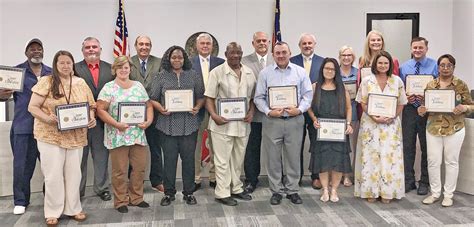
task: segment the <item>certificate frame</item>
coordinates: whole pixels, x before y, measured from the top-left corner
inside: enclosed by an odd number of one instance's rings
[[[146,121],[147,117],[146,104],[146,102],[119,102],[118,105],[118,122],[125,123],[129,125],[137,125]]]
[[[247,97],[238,97],[236,98],[221,98],[217,99],[217,105],[218,115],[219,115],[225,118],[230,121],[240,121],[244,119],[248,111]]]
[[[451,89],[426,89],[424,94],[425,96],[425,103],[426,111],[428,112],[451,113],[452,113],[455,107],[455,96],[456,98],[455,90]]]
[[[58,120],[57,125],[59,131],[64,131],[82,128],[88,128],[88,125],[90,117],[90,108],[88,102],[83,102],[79,103],[58,105],[55,108],[56,115]]]
[[[360,80],[361,82],[364,78],[369,76],[373,74],[371,70],[371,67],[364,67],[360,69]]]
[[[170,89],[165,91],[165,108],[166,108],[168,112],[191,112],[194,106],[194,91],[191,89]]]
[[[277,108],[281,108],[298,107],[298,97],[297,86],[295,85],[291,85],[287,86],[272,86],[268,87],[268,93],[267,91],[268,96],[269,108],[272,109]],[[291,97],[286,97],[287,95],[291,95]]]
[[[22,92],[23,90],[24,81],[26,69],[21,68],[11,67],[0,65],[0,89],[7,89],[19,92]]]
[[[410,96],[411,95],[420,95],[424,96],[424,91],[426,88],[427,84],[433,80],[433,75],[428,74],[412,75],[410,74],[406,76],[406,94]]]
[[[322,118],[318,118],[319,123],[321,127],[318,130],[317,137],[317,141],[343,142],[346,142],[347,138],[347,136],[345,133],[347,125],[345,119],[340,119]]]
[[[396,115],[396,109],[398,105],[398,98],[399,97],[390,95],[378,94],[371,93],[368,97],[368,106],[367,111],[370,116],[381,116],[385,117],[394,118]]]
[[[355,100],[357,93],[357,86],[356,81],[348,81],[344,82],[345,89],[349,92],[350,98],[351,100]]]

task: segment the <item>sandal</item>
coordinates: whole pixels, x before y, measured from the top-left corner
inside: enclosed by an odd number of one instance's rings
[[[329,201],[330,197],[329,199],[329,192],[327,187],[322,189],[324,190],[323,191],[321,196],[320,199],[322,202],[325,202]]]
[[[331,189],[330,201],[335,203],[339,201],[339,199],[337,191],[335,189]]]
[[[391,199],[386,199],[382,198],[381,201],[381,202],[385,204],[389,204],[391,201]]]
[[[81,222],[85,220],[86,220],[87,216],[85,212],[81,211],[81,212],[71,217],[76,221]]]
[[[56,227],[58,224],[58,219],[53,217],[49,217],[51,218],[46,218],[46,223],[48,227]]]
[[[375,198],[367,198],[367,201],[370,203],[375,203],[377,199]]]
[[[349,177],[345,177],[344,180],[343,184],[345,187],[349,187],[352,186],[352,183]]]

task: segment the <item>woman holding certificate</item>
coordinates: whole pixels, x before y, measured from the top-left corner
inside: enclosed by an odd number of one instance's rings
[[[453,206],[453,193],[456,188],[459,168],[459,157],[465,134],[464,119],[466,114],[472,111],[474,107],[467,84],[453,74],[456,62],[455,58],[448,54],[444,54],[437,60],[439,77],[428,84],[425,93],[425,104],[417,108],[419,115],[424,116],[428,111],[428,117],[426,129],[427,148],[428,170],[431,191],[431,195],[423,200],[423,204],[432,204],[438,201],[441,195],[441,166],[444,156],[445,172],[444,197],[441,205],[445,207]]]
[[[330,200],[337,203],[339,199],[337,192],[343,173],[349,173],[352,171],[349,154],[350,152],[349,142],[346,134],[351,134],[353,130],[351,125],[352,115],[351,99],[348,92],[345,88],[340,72],[340,67],[335,58],[325,58],[322,63],[318,77],[311,107],[308,111],[308,113],[313,122],[314,127],[318,130],[318,135],[315,141],[315,145],[311,147],[311,153],[310,168],[313,174],[319,174],[320,179],[323,187],[323,191],[320,200],[326,202]],[[321,139],[321,135],[328,131],[334,131],[332,136],[325,139]],[[331,194],[330,197],[328,188],[329,182],[329,174],[331,177]],[[339,124],[335,127],[324,127],[326,122],[332,125]]]
[[[357,94],[356,101],[361,104],[363,111],[360,124],[357,146],[355,166],[355,196],[365,198],[370,202],[375,202],[380,196],[382,203],[389,203],[393,199],[400,199],[405,196],[402,136],[401,123],[399,116],[407,100],[402,80],[397,76],[392,75],[394,65],[390,54],[384,51],[380,51],[374,58],[371,68],[371,75],[363,79]]]
[[[81,179],[81,164],[83,147],[87,145],[87,128],[95,127],[95,102],[91,91],[85,81],[76,75],[73,56],[68,51],[58,51],[55,55],[53,61],[53,72],[51,76],[42,77],[32,89],[32,95],[28,109],[34,117],[34,135],[37,142],[41,160],[41,169],[44,176],[45,187],[44,210],[47,226],[57,226],[59,217],[63,214],[71,217],[77,221],[82,221],[86,219],[86,215],[82,210],[79,192],[79,187]],[[66,130],[61,126],[69,126],[74,123],[73,129]],[[59,111],[58,105],[69,111],[63,112]],[[68,113],[73,113],[71,117]]]
[[[189,206],[198,203],[193,195],[194,189],[194,175],[195,171],[194,160],[194,154],[198,131],[200,124],[199,118],[197,114],[199,110],[204,104],[204,83],[202,78],[196,72],[192,70],[192,65],[184,49],[178,46],[172,46],[167,50],[163,56],[161,65],[163,70],[159,74],[153,81],[151,96],[153,105],[160,113],[157,118],[156,127],[159,131],[164,158],[164,170],[165,174],[164,181],[165,194],[160,203],[163,206],[168,206],[175,200],[176,188],[175,186],[178,155],[182,161],[183,199]]]
[[[127,56],[119,56],[115,60],[111,67],[114,80],[107,83],[100,92],[97,100],[97,114],[105,124],[104,135],[104,145],[109,150],[112,167],[112,176],[111,181],[114,194],[114,207],[121,213],[128,213],[128,204],[142,208],[146,208],[150,205],[143,200],[144,177],[147,161],[147,143],[145,135],[145,129],[151,125],[153,117],[153,109],[146,91],[142,84],[137,81],[133,81],[129,79],[131,62]],[[129,163],[132,167],[129,180],[127,178],[128,175]]]

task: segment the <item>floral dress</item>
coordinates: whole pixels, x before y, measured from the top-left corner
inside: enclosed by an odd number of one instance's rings
[[[357,147],[355,165],[355,196],[363,198],[376,198],[381,197],[385,199],[399,199],[405,196],[402,134],[401,121],[398,116],[391,124],[379,124],[375,122],[364,112],[361,118]],[[391,76],[388,80],[383,92],[377,82],[375,75],[371,75],[363,79],[356,98],[357,103],[368,103],[368,95],[372,93],[396,96],[398,97],[398,105],[406,105],[407,99],[402,80],[396,76]]]
[[[148,94],[143,86],[140,82],[134,81],[134,85],[127,89],[121,88],[115,81],[111,81],[104,85],[103,89],[99,92],[98,100],[102,100],[109,103],[108,113],[116,120],[118,120],[118,102],[145,102],[149,100]],[[104,138],[104,144],[107,149],[112,149],[123,146],[139,145],[146,146],[147,143],[144,130],[139,128],[138,126],[131,126],[123,132],[112,126],[105,123]]]

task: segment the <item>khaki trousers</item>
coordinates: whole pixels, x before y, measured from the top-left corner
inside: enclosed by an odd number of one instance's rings
[[[197,141],[195,151],[195,183],[201,183],[201,175],[202,169],[205,168],[201,166],[201,148],[202,138],[204,130],[208,128],[209,120],[209,115],[207,111],[206,110],[203,121],[201,123],[198,133],[197,137]],[[216,181],[215,170],[213,152],[211,140],[212,141],[210,134],[212,133],[208,130],[208,135],[209,147],[211,147],[210,152],[209,172],[209,181]]]
[[[114,194],[114,208],[130,204],[137,205],[143,201],[144,178],[147,161],[147,151],[146,146],[136,145],[124,146],[113,149],[110,150],[110,158],[112,165],[112,186]],[[129,182],[128,181],[128,173],[129,165],[132,166]]]
[[[59,218],[62,214],[70,216],[74,216],[82,211],[79,188],[82,175],[81,170],[82,153],[83,148],[82,147],[71,149],[62,148],[56,145],[46,143],[39,141],[37,141],[38,148],[40,153],[41,163],[41,169],[44,176],[45,186],[44,211],[45,218]]]

